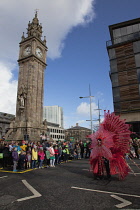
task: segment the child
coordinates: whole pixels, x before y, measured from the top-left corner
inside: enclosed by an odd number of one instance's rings
[[[54,162],[55,164],[55,154],[52,143],[49,148],[50,154],[50,167],[55,167]]]
[[[18,160],[19,164],[19,168],[22,170],[26,169],[25,168],[25,166],[26,156],[24,151],[21,151],[21,154],[19,156],[19,162]]]
[[[44,159],[45,155],[43,149],[43,147],[40,147],[38,154],[39,158],[39,168],[43,168],[42,164],[43,164]]]
[[[46,147],[46,153],[45,151],[46,155],[46,162],[48,168],[50,165],[50,152],[48,147]]]
[[[31,157],[32,159],[30,151],[27,151],[26,159],[27,163],[27,168],[31,168]]]
[[[18,154],[17,149],[15,146],[12,150],[13,166],[13,172],[16,172],[17,171],[16,167],[17,167],[18,158]]]

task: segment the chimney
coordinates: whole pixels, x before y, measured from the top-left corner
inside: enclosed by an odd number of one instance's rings
[[[79,126],[77,122],[76,125],[77,126]]]

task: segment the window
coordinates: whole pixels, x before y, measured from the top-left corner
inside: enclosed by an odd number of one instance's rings
[[[120,100],[120,91],[118,87],[114,87],[116,88],[113,88],[113,101],[115,102]]]
[[[140,54],[137,54],[136,53],[135,58],[136,67],[140,67]]]
[[[127,26],[127,34],[129,34],[133,33],[133,26],[131,25],[129,26]]]
[[[114,108],[115,112],[120,112],[121,106],[120,108],[120,103],[116,102],[118,103],[114,103]]]
[[[136,53],[140,52],[140,41],[135,42],[133,43],[133,47],[134,53]]]
[[[115,74],[111,74],[111,79],[113,88],[114,86],[118,86],[118,74],[117,73]]]
[[[140,31],[139,30],[139,24],[135,24],[131,27],[133,27],[133,33]]]
[[[110,63],[111,73],[116,72],[117,72],[117,64],[116,60],[111,60]]]
[[[113,49],[109,49],[109,56],[110,60],[116,58],[116,55],[114,47]]]
[[[140,84],[140,69],[137,69],[137,76],[139,84]]]

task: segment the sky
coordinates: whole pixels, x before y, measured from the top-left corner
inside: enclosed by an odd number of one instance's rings
[[[103,119],[104,110],[109,110],[113,113],[113,103],[111,83],[109,76],[109,72],[110,68],[108,55],[106,47],[106,41],[110,40],[110,36],[108,26],[117,23],[122,22],[140,17],[140,0],[134,0],[78,0],[10,0],[0,0],[0,26],[1,30],[0,39],[1,46],[0,47],[0,112],[15,114],[16,110],[16,104],[18,77],[18,73],[19,69],[18,65],[19,45],[23,32],[27,33],[28,22],[34,18],[35,13],[35,9],[38,9],[38,18],[43,28],[43,36],[46,36],[48,49],[47,58],[47,66],[45,71],[44,84],[44,106],[50,106],[57,105],[63,108],[64,116],[64,128],[66,129],[79,123],[79,126],[90,128],[91,124],[90,121],[90,98],[89,85],[91,91],[92,99],[91,103],[92,109],[93,129],[98,124],[99,112],[97,111],[99,103],[101,118]],[[78,97],[86,97],[81,99]]]

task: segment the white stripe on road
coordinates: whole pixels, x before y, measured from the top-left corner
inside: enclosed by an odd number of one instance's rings
[[[136,195],[128,194],[113,192],[105,191],[90,189],[84,188],[75,187],[71,187],[71,188],[76,189],[88,191],[96,192],[101,193],[112,194],[121,195],[125,196],[134,197],[140,198],[140,195]]]
[[[137,173],[133,172],[135,173],[129,172],[129,174],[138,174],[136,175],[140,174],[140,173]]]
[[[3,176],[1,177],[0,178],[4,178],[9,176]]]
[[[120,196],[112,195],[110,196],[112,197],[122,202],[122,203],[115,205],[117,208],[122,208],[132,204],[132,202],[131,202],[119,197]]]
[[[23,184],[35,195],[27,197],[26,197],[19,199],[16,200],[18,201],[22,201],[34,198],[43,196],[38,192],[29,184],[28,183],[26,180],[22,180]]]

